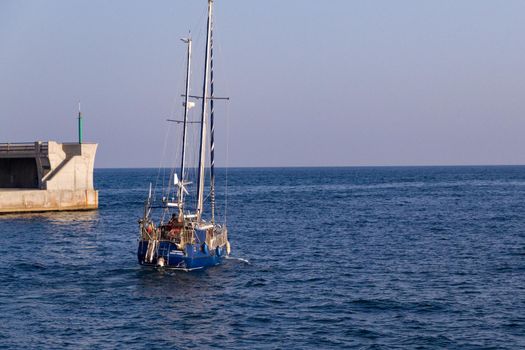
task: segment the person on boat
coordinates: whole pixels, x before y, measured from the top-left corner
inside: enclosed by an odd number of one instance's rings
[[[179,235],[182,229],[183,225],[182,221],[180,220],[178,215],[177,214],[173,214],[166,226],[167,236],[168,239],[173,239],[179,237]]]

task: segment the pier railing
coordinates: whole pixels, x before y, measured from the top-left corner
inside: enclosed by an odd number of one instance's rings
[[[5,153],[48,153],[48,142],[21,142],[19,143],[0,143],[0,154]]]

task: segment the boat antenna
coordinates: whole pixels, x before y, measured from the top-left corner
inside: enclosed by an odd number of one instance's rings
[[[83,122],[81,110],[81,104],[79,100],[78,105],[78,143],[81,144],[83,143]]]
[[[197,205],[197,220],[201,222],[201,218],[203,209],[203,203],[205,159],[205,152],[207,120],[206,116],[208,96],[208,83],[210,50],[211,28],[212,8],[213,0],[208,0],[207,38],[206,41],[205,62],[203,85],[201,121],[199,163],[199,167],[197,189],[197,194],[198,198]]]

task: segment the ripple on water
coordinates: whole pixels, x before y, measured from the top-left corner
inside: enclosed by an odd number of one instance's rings
[[[217,267],[191,273],[140,268],[135,257],[137,225],[149,181],[156,182],[156,169],[96,170],[95,179],[100,192],[100,210],[92,212],[0,216],[0,322],[0,340],[6,348],[32,347],[37,348],[217,348],[240,349],[276,348],[436,349],[525,348],[524,249],[525,167],[396,167],[390,168],[234,169],[229,171],[228,225],[234,256]],[[218,203],[222,203],[224,193],[218,192]],[[217,182],[225,173],[219,168]]]

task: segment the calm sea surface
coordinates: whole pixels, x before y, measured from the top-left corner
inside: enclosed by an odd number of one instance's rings
[[[143,270],[136,262],[137,226],[149,181],[154,181],[158,171],[146,169],[96,170],[95,181],[100,193],[99,211],[0,216],[0,348],[176,348],[213,347],[233,349],[281,348],[432,349],[525,349],[525,167],[382,167],[362,168],[230,169],[227,216],[233,257],[220,266],[192,273]]]

